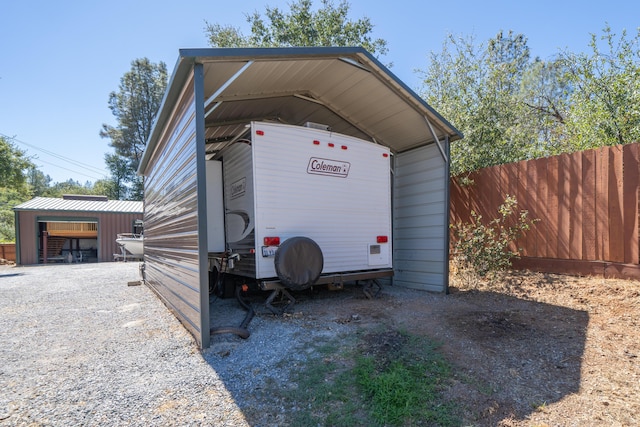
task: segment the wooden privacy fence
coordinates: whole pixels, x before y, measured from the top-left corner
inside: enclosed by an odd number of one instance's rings
[[[468,176],[474,184],[464,186],[460,177],[451,179],[451,223],[468,222],[472,209],[486,220],[496,217],[498,208],[508,194],[516,197],[519,209],[529,210],[529,217],[540,219],[516,244],[522,251],[522,259],[513,261],[515,267],[541,271],[577,274],[601,274],[605,276],[640,278],[639,203],[639,143],[597,149],[545,158],[496,166],[477,171]],[[452,242],[456,238],[452,232]]]
[[[8,243],[6,244],[0,244],[0,259],[4,259],[6,260],[15,262],[16,260],[16,254],[15,243]]]

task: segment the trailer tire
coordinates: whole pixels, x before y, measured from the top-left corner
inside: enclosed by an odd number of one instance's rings
[[[298,236],[286,240],[282,243],[276,252],[274,262],[276,273],[284,286],[293,290],[303,290],[312,286],[318,279],[322,271],[324,261],[322,251],[318,244],[310,238]]]

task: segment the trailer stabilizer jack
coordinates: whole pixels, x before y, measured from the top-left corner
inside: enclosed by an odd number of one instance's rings
[[[273,289],[271,293],[267,299],[265,305],[272,313],[277,315],[281,315],[290,307],[294,305],[296,301],[294,297],[284,288],[280,288]],[[280,303],[287,302],[280,308],[276,308],[272,303],[280,296],[279,304]]]
[[[378,297],[382,289],[382,285],[379,283],[377,279],[367,279],[363,285],[363,292],[368,299],[372,299]]]

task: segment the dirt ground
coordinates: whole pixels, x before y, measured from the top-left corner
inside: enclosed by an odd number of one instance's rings
[[[309,318],[316,324],[357,322],[358,326],[369,330],[404,331],[440,342],[440,350],[454,367],[454,378],[444,391],[449,400],[459,403],[464,426],[516,426],[520,427],[593,426],[640,426],[640,282],[589,277],[577,277],[526,272],[513,272],[501,279],[469,285],[460,285],[452,277],[449,295],[438,294],[386,286],[377,298],[368,300],[358,288],[324,293],[318,297],[301,296],[291,316]],[[376,349],[393,348],[394,333],[380,333],[380,342],[371,343]]]
[[[377,302],[370,304],[364,298],[332,305],[333,314],[347,319],[355,313],[359,322],[379,322],[442,342],[441,350],[455,367],[455,376],[445,393],[454,401],[460,403],[465,425],[486,426],[640,426],[640,282],[589,277],[577,277],[526,272],[512,272],[503,279],[457,287],[454,279],[448,295],[385,289]]]

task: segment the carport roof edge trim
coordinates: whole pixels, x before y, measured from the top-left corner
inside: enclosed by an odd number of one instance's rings
[[[195,63],[238,60],[242,61],[257,60],[272,60],[280,58],[284,60],[323,58],[330,59],[353,59],[367,67],[382,82],[393,89],[396,94],[414,107],[418,112],[421,108],[425,116],[436,120],[449,138],[450,142],[463,138],[462,134],[419,96],[367,51],[361,47],[288,47],[286,48],[188,48],[179,50],[179,56],[156,118],[138,169],[138,175],[145,175],[148,164],[155,149],[160,135],[172,111],[171,107],[180,95],[189,73]]]

